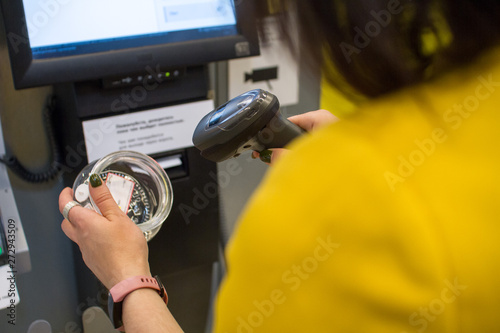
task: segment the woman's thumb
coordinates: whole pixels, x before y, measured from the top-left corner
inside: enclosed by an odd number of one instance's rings
[[[109,217],[113,215],[120,215],[124,214],[120,208],[111,194],[107,186],[103,183],[101,178],[96,174],[92,174],[89,180],[90,182],[89,193],[100,212],[104,217]]]

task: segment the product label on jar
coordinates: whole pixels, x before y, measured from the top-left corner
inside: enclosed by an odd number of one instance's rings
[[[129,209],[131,200],[135,184],[134,182],[123,177],[112,173],[108,173],[106,181],[106,184],[110,191],[114,199],[119,206],[121,210],[126,214]]]

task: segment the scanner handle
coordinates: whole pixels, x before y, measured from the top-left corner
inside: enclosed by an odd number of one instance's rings
[[[287,145],[292,141],[306,132],[305,130],[293,123],[283,116],[281,112],[278,112],[276,116],[270,122],[266,127],[266,128],[261,131],[262,135],[262,142],[265,149],[278,148],[283,148]]]

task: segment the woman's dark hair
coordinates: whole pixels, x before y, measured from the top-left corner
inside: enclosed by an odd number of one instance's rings
[[[300,36],[300,50],[307,50],[312,64],[322,64],[327,78],[344,91],[351,92],[345,83],[359,93],[369,97],[376,97],[433,78],[446,71],[469,62],[484,51],[498,43],[500,39],[500,0],[303,0],[256,0],[258,17],[262,17],[270,13],[278,13],[283,31],[290,45],[295,44],[292,35],[286,32],[297,26]],[[289,13],[297,14],[292,17]]]

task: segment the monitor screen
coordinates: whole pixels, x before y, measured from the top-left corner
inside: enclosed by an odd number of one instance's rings
[[[44,2],[28,0],[23,0],[33,58],[39,59],[106,51],[164,43],[178,42],[231,35],[237,35],[236,18],[232,2],[228,0],[184,0],[180,1],[162,0],[137,1],[133,0],[97,0],[75,1],[70,2],[60,9],[59,16],[54,6],[51,20],[45,21],[40,12],[44,12]]]
[[[25,0],[19,1],[1,0],[15,84],[19,88],[58,83],[88,80],[139,71],[147,66],[177,67],[202,64],[215,61],[254,55],[258,54],[258,40],[254,25],[247,15],[251,1],[220,0],[43,0]]]

